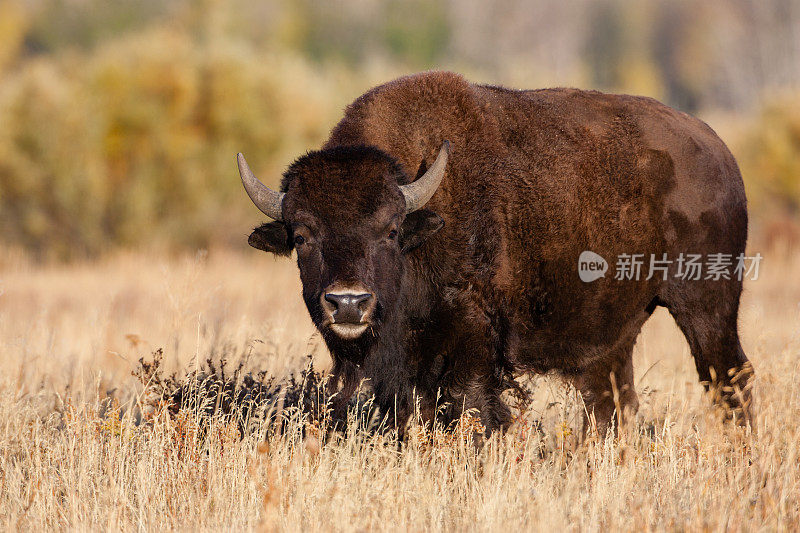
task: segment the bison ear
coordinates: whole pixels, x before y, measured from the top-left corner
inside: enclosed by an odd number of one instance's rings
[[[400,243],[402,253],[406,253],[411,251],[423,244],[426,239],[441,229],[444,225],[444,220],[437,214],[431,210],[423,209],[409,213],[402,224],[400,231]]]
[[[249,237],[248,244],[257,249],[273,253],[277,255],[282,255],[287,256],[291,254],[292,246],[285,224],[281,222],[275,222],[267,223],[255,228]]]

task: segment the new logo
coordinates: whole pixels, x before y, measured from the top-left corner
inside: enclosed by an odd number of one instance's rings
[[[605,276],[605,274],[608,269],[608,264],[603,257],[591,251],[586,250],[581,253],[578,260],[578,272],[581,280],[588,283]]]

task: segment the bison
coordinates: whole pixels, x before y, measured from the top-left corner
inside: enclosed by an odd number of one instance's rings
[[[512,414],[500,395],[523,373],[557,373],[575,384],[600,432],[612,427],[617,409],[627,416],[638,408],[631,355],[639,330],[658,305],[667,308],[687,339],[701,381],[717,390],[716,400],[741,421],[749,418],[751,368],[739,341],[737,319],[742,282],[736,275],[711,279],[681,276],[681,262],[662,263],[662,273],[636,280],[607,274],[587,283],[578,276],[579,256],[588,250],[610,261],[625,255],[675,259],[687,253],[741,255],[747,240],[747,209],[742,179],[734,158],[715,132],[701,121],[649,98],[572,89],[514,90],[498,86],[473,84],[453,72],[428,72],[400,78],[369,90],[353,102],[320,150],[306,153],[287,168],[278,193],[259,182],[240,153],[237,164],[245,189],[256,206],[273,221],[253,230],[249,245],[285,257],[296,251],[304,301],[333,358],[333,375],[343,397],[349,397],[362,379],[369,380],[378,405],[402,425],[419,405],[426,421],[434,417],[437,402],[478,411],[488,432],[508,426]]]

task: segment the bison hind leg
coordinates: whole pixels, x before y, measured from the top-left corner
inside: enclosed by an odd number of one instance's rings
[[[688,342],[701,383],[712,393],[715,404],[722,409],[725,419],[734,421],[741,426],[753,421],[751,389],[753,370],[742,348],[737,328],[741,281],[734,279],[726,279],[689,282],[673,290],[667,302],[667,307]]]

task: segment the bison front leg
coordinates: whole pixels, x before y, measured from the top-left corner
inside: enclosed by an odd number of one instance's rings
[[[481,423],[485,429],[486,436],[496,430],[503,430],[511,423],[512,415],[507,405],[501,399],[501,382],[493,376],[492,372],[482,373],[471,372],[469,376],[462,378],[459,385],[452,390],[454,399],[452,412],[455,420],[466,411],[472,410],[477,411]]]
[[[485,313],[477,305],[468,308],[462,316],[461,327],[454,328],[455,348],[451,351],[453,362],[453,369],[448,392],[454,403],[456,417],[462,414],[463,410],[472,409],[478,411],[482,424],[485,428],[487,436],[495,430],[503,430],[512,422],[511,411],[501,398],[503,387],[502,355],[498,350],[499,342],[498,337]]]
[[[629,342],[622,350],[617,351],[608,358],[581,369],[571,380],[577,390],[581,393],[586,409],[586,428],[588,433],[597,432],[602,438],[613,427],[622,425],[632,419],[638,409],[638,399],[635,391],[632,360],[633,342]]]

